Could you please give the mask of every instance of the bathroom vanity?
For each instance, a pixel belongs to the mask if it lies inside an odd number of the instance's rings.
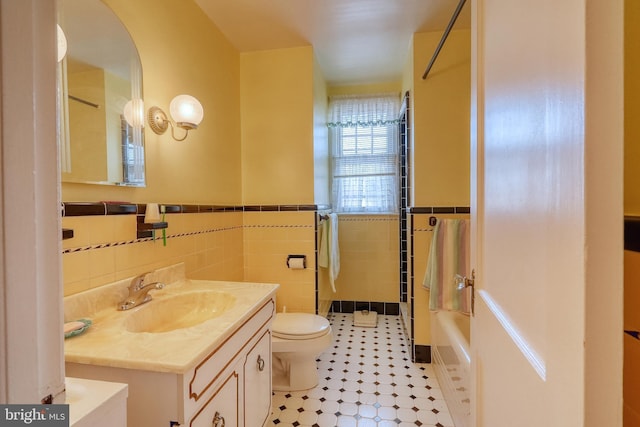
[[[268,421],[271,407],[271,324],[275,311],[275,291],[279,285],[237,282],[199,281],[180,279],[157,291],[152,291],[153,300],[129,311],[116,311],[116,305],[105,303],[117,301],[126,294],[127,281],[65,298],[65,321],[85,317],[91,318],[94,324],[84,334],[65,340],[66,375],[83,378],[121,382],[129,385],[127,425],[139,427],[178,426],[251,427],[262,426]],[[223,301],[214,305],[208,298]]]

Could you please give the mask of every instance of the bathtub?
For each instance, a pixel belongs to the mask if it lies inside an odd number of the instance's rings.
[[[444,397],[450,413],[456,427],[466,427],[470,425],[470,320],[469,316],[456,312],[445,311],[431,312],[432,352],[432,362]]]

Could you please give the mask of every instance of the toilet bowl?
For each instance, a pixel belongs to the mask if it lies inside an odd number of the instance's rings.
[[[327,319],[317,315],[305,313],[277,313],[272,324],[272,389],[278,391],[294,391],[311,389],[318,384],[318,376],[316,359],[323,351],[329,347],[332,341],[331,327]]]

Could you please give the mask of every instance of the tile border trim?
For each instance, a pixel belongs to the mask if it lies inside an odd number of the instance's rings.
[[[459,206],[455,207],[439,206],[431,207],[411,207],[407,209],[408,213],[415,214],[470,214],[472,209],[468,206]]]
[[[399,302],[386,302],[364,301],[334,300],[331,305],[331,311],[335,313],[353,313],[354,311],[365,310],[375,311],[381,315],[393,315],[400,316],[400,311]]]
[[[636,216],[624,216],[624,249],[629,251],[640,252],[640,217]]]
[[[107,248],[143,242],[161,241],[162,237],[145,237],[143,238],[138,238],[125,241],[111,242],[78,247],[64,248],[61,253],[65,254],[91,250]],[[167,235],[166,238],[169,239],[184,237],[188,236],[235,230],[235,229],[243,229],[243,226],[228,226],[230,227],[225,227],[203,230]]]
[[[285,212],[308,211],[316,211],[328,208],[324,205],[305,204],[299,205],[294,205],[290,204],[284,205],[209,205],[187,204],[164,204],[166,213],[202,213],[225,212]],[[118,215],[123,215],[132,214],[143,215],[146,210],[146,204],[141,204],[118,202],[105,201],[103,202],[62,202],[61,206],[62,212],[62,217],[83,216]]]

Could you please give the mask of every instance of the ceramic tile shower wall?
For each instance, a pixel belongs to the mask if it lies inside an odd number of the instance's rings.
[[[422,284],[426,269],[433,232],[433,226],[429,225],[429,217],[435,217],[436,219],[451,218],[469,218],[469,214],[449,214],[417,213],[413,212],[410,218],[411,229],[410,270],[410,282],[414,285],[408,287],[414,291],[409,295],[409,313],[413,330],[414,345],[431,345],[431,339],[429,309],[429,291],[423,288]],[[457,208],[449,208],[453,211]]]
[[[282,311],[285,306],[288,311],[316,313],[316,211],[261,211],[257,212],[245,211],[244,216],[244,280],[280,284],[277,294],[277,311]],[[287,267],[287,255],[306,255],[306,269],[291,269]]]
[[[211,213],[191,213],[167,214],[166,219],[170,227],[166,228],[167,243],[164,247],[162,240],[136,239],[136,215],[108,215],[63,217],[61,226],[74,230],[74,237],[63,241],[64,295],[69,295],[148,271],[181,262],[185,263],[187,276],[196,279],[243,280],[243,243],[242,212],[215,212]],[[161,237],[161,231],[156,231],[156,237]]]
[[[399,302],[400,295],[399,284],[399,260],[398,215],[350,215],[340,214],[339,222],[340,272],[336,282],[337,292],[333,295],[333,300],[384,302]]]

